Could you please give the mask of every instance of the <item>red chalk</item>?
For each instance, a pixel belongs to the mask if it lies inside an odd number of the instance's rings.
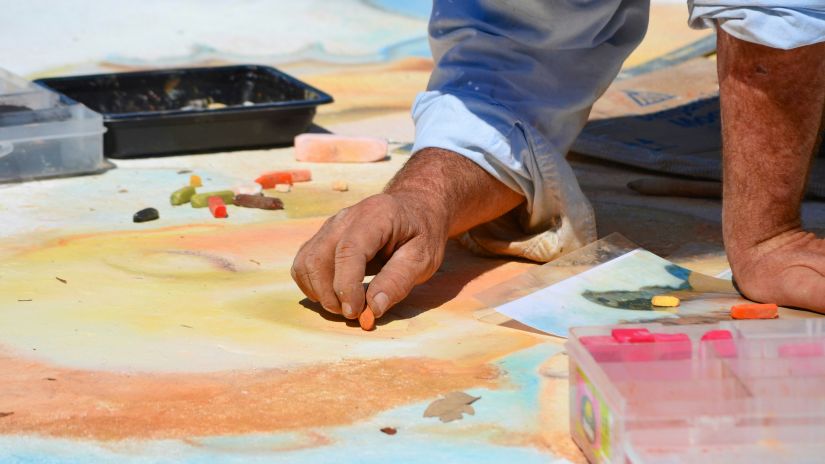
[[[613,329],[611,333],[612,337],[617,341],[622,343],[629,342],[631,337],[635,335],[645,334],[649,334],[649,330],[644,328],[623,328],[621,329]]]
[[[279,184],[293,185],[293,176],[292,172],[286,171],[274,171],[272,172],[264,173],[255,180],[255,182],[261,185],[265,189],[270,189]]]
[[[653,334],[646,332],[644,333],[637,333],[633,334],[626,340],[630,343],[654,343],[655,339]]]
[[[220,197],[216,196],[208,197],[208,206],[210,211],[215,218],[226,218],[227,216],[226,206],[224,202]]]
[[[295,156],[296,160],[308,162],[350,162],[358,163],[379,161],[387,158],[388,144],[385,139],[370,137],[355,137],[332,134],[300,134],[294,139]]]

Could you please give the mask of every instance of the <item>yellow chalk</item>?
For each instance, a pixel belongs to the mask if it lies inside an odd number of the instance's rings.
[[[672,296],[659,295],[652,298],[651,304],[656,307],[675,307],[679,306],[680,302],[679,298]]]
[[[202,181],[200,176],[196,175],[191,175],[190,178],[190,186],[193,187],[201,187],[202,185]]]

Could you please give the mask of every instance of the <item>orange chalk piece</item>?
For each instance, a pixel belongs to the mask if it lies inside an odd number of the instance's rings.
[[[208,206],[210,211],[215,218],[224,218],[228,217],[227,213],[226,206],[222,198],[217,196],[213,196],[208,198]]]
[[[374,314],[370,308],[366,307],[359,317],[359,323],[362,329],[366,331],[371,331],[375,329],[375,318]]]
[[[348,163],[362,163],[379,161],[387,158],[388,146],[387,140],[373,137],[356,137],[331,134],[316,134],[301,134],[295,137],[294,143],[296,160],[306,162],[322,162],[331,163],[335,162]]]
[[[200,176],[196,175],[191,175],[190,178],[190,186],[193,187],[201,187],[202,185],[202,180]]]
[[[264,173],[255,180],[255,182],[261,185],[263,189],[269,189],[273,188],[277,185],[282,184],[293,185],[293,176],[291,172],[285,171],[274,171],[272,172]]]
[[[733,319],[772,319],[778,317],[778,306],[775,304],[740,304],[731,307],[730,314]]]

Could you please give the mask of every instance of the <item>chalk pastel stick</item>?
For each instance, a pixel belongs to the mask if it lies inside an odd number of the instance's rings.
[[[261,175],[254,181],[261,185],[263,189],[269,189],[273,188],[277,185],[282,184],[292,185],[294,180],[291,172],[285,171],[272,171]]]
[[[202,208],[208,206],[208,201],[209,197],[215,196],[219,197],[226,203],[232,203],[235,195],[233,191],[229,190],[224,190],[220,191],[210,192],[204,193],[200,193],[192,196],[190,202],[193,208]]]
[[[237,206],[249,208],[254,208],[268,210],[278,210],[283,209],[283,203],[280,199],[273,197],[268,197],[261,195],[253,195],[237,194],[234,199],[234,205]]]
[[[301,134],[295,137],[294,145],[296,161],[330,163],[334,162],[345,163],[363,163],[379,161],[387,158],[388,142],[384,139],[369,137],[355,137],[330,134]]]
[[[778,306],[775,304],[741,304],[732,306],[730,314],[733,319],[772,319],[778,317]]]
[[[226,206],[224,202],[221,197],[216,196],[212,196],[208,198],[208,206],[210,211],[215,218],[226,218],[227,216]]]
[[[180,205],[187,203],[191,201],[192,196],[196,194],[196,189],[192,186],[186,186],[172,193],[170,197],[170,201],[171,205],[175,206]]]

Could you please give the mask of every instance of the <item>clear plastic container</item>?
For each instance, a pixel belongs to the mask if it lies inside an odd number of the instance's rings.
[[[0,68],[0,182],[8,182],[100,172],[110,167],[103,159],[103,135],[105,131],[102,116],[77,103],[8,72]]]
[[[574,328],[566,345],[570,358],[570,429],[574,440],[592,463],[690,463],[697,462],[744,463],[795,463],[822,462],[825,451],[825,318],[763,321],[735,321],[686,326],[651,324]]]

